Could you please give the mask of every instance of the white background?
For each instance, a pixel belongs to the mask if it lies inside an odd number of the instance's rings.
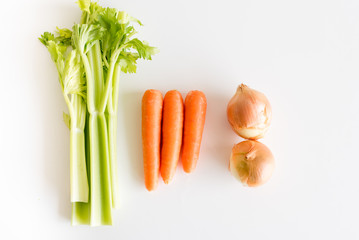
[[[141,38],[160,48],[160,53],[150,62],[139,62],[137,75],[123,75],[121,82],[118,139],[120,188],[122,208],[114,213],[114,226],[92,228],[87,226],[71,227],[69,193],[69,133],[62,119],[62,113],[66,108],[57,79],[56,70],[47,51],[37,39],[43,31],[54,31],[56,26],[70,27],[79,20],[80,12],[74,0],[34,1],[19,0],[2,2],[0,10],[1,25],[0,148],[0,239],[294,239],[358,239],[359,193],[359,144],[357,136],[359,131],[359,0],[304,0],[298,1],[276,0],[237,1],[223,0],[189,0],[175,1],[155,0],[101,1],[100,4],[125,10],[142,21],[146,25],[139,29]],[[191,89],[203,90],[208,98],[208,109],[200,158],[196,171],[188,176],[179,165],[173,184],[166,186],[161,182],[157,191],[150,193],[144,190],[140,124],[140,103],[143,92],[150,88],[160,89],[164,95],[167,90],[177,89],[184,95]],[[277,166],[272,178],[265,186],[253,189],[244,187],[231,176],[227,168],[232,145],[242,140],[231,131],[225,113],[227,103],[241,82],[266,94],[273,106],[273,121],[267,136],[262,140],[274,153]]]

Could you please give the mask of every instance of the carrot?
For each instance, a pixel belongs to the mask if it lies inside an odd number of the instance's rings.
[[[182,161],[184,171],[188,173],[192,172],[195,168],[199,157],[200,148],[205,120],[206,111],[207,103],[206,98],[203,92],[195,90],[188,93],[185,100],[184,113],[184,131],[183,138]]]
[[[162,136],[161,164],[160,169],[161,175],[165,183],[168,184],[172,179],[175,173],[177,165],[180,155],[182,140],[183,120],[183,100],[181,95],[177,90],[172,90],[167,92],[164,98],[163,111]]]
[[[161,130],[162,111],[163,103],[163,98],[161,92],[157,90],[150,89],[145,92],[142,99],[142,133],[143,153],[144,169],[145,185],[148,191],[155,190],[158,184],[159,171],[160,163],[160,152]]]

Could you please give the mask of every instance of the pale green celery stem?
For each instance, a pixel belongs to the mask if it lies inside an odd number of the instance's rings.
[[[88,225],[90,224],[91,208],[91,191],[89,191],[89,201],[86,203],[78,202],[72,203],[72,205],[71,222],[73,226],[80,225],[84,225],[84,224]],[[91,180],[90,171],[90,159],[89,128],[89,115],[87,111],[86,114],[86,118],[84,131],[85,135],[85,144],[86,162],[87,176],[88,182],[90,185],[90,178]]]
[[[88,185],[86,165],[85,146],[84,130],[86,117],[86,107],[81,96],[73,93],[71,100],[72,109],[70,113],[71,115],[70,143],[70,172],[71,194],[71,202],[88,202],[88,193],[89,189]]]
[[[89,18],[89,14],[87,12],[83,12],[82,14],[80,23],[83,24],[87,23]]]
[[[114,74],[113,92],[113,98],[112,96],[113,102],[112,102],[114,113],[117,114],[118,104],[119,88],[120,76],[121,70],[121,66],[118,64],[116,64],[116,66]]]
[[[91,179],[90,183],[91,189],[91,226],[106,225],[112,225],[112,215],[111,210],[112,208],[110,178],[110,172],[108,148],[108,141],[106,121],[104,113],[97,113],[93,114],[90,114],[89,120],[90,140],[90,167]]]
[[[100,105],[100,112],[104,112],[107,107],[109,115],[107,118],[108,124],[108,139],[109,143],[108,147],[109,153],[109,168],[110,172],[111,192],[111,202],[116,210],[119,206],[118,202],[119,196],[118,198],[119,193],[118,188],[117,167],[116,146],[117,148],[116,139],[116,123],[113,122],[118,120],[114,116],[113,112],[112,99],[112,94],[110,94],[112,89],[113,77],[118,55],[116,51],[111,58],[109,67],[107,73],[105,87],[105,91],[102,97]]]
[[[109,148],[110,165],[111,179],[111,186],[112,200],[112,204],[115,209],[119,209],[120,205],[120,201],[118,181],[117,153],[117,107],[119,87],[120,73],[121,69],[119,65],[115,63],[113,70],[113,77],[112,81],[113,87],[112,85],[110,89],[110,93],[108,97],[107,106],[107,114],[108,112],[107,121],[108,126]]]
[[[84,54],[85,53],[80,52],[81,58],[84,65],[84,67],[86,75],[87,99],[86,99],[89,113],[92,113],[96,111],[95,104],[95,99],[94,84],[94,80],[91,68],[88,57]]]
[[[89,188],[88,186],[86,166],[85,147],[84,132],[72,125],[70,133],[71,134],[70,139],[70,171],[71,193],[71,202],[88,202],[88,192]]]
[[[90,199],[91,203],[90,210],[91,214],[90,219],[90,223],[92,226],[105,225],[112,225],[112,216],[111,211],[112,207],[111,194],[110,178],[108,146],[107,126],[104,114],[104,110],[98,108],[98,103],[95,99],[100,99],[98,95],[103,96],[100,91],[94,90],[95,86],[102,86],[98,81],[103,81],[103,78],[100,73],[102,70],[102,63],[101,65],[101,69],[94,69],[99,67],[99,63],[101,63],[101,53],[96,50],[96,46],[93,46],[90,50],[90,52],[87,57],[84,53],[81,55],[84,65],[86,73],[88,94],[87,97],[89,115],[89,136],[90,158]],[[88,60],[88,56],[90,56],[97,59]]]
[[[104,82],[103,69],[100,45],[98,39],[88,53],[88,57],[90,66],[92,71],[93,81],[93,88],[95,100],[94,101],[95,109],[100,112],[103,112],[100,107],[99,105],[101,102],[102,95],[104,90]]]
[[[119,209],[120,205],[120,201],[118,181],[119,182],[117,170],[118,172],[117,161],[117,115],[115,114],[109,114],[107,119],[108,121],[108,126],[109,148],[110,168],[111,186],[111,190],[112,202],[113,208],[118,209]]]
[[[89,198],[89,202],[85,203],[81,202],[74,202],[72,203],[71,212],[71,225],[75,226],[80,225],[89,225],[90,223],[90,209],[91,203]]]
[[[118,181],[119,181],[118,177],[117,156],[117,108],[118,102],[119,84],[121,68],[118,64],[116,64],[113,77],[113,81],[112,94],[109,94],[109,99],[107,107],[108,114],[108,124],[109,146],[110,162],[111,180],[112,202],[114,208],[119,210],[120,204],[120,199]]]
[[[73,94],[71,101],[66,93],[63,93],[65,100],[69,110],[71,120],[70,131],[70,182],[71,202],[88,202],[88,190],[89,190],[87,178],[86,163],[85,150],[84,133],[84,129],[86,113],[86,109],[83,105],[82,98],[76,94]]]
[[[123,47],[121,47],[115,51],[114,52],[111,57],[110,62],[109,68],[107,74],[105,85],[105,91],[102,97],[99,109],[102,111],[103,111],[106,109],[106,105],[109,99],[109,95],[112,88],[112,84],[113,76],[116,65],[117,60],[119,55],[121,52]],[[112,102],[110,102],[110,107],[112,110]]]

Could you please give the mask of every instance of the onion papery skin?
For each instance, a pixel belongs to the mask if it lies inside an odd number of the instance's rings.
[[[231,174],[243,184],[243,185],[251,187],[256,187],[262,185],[268,181],[271,177],[275,167],[275,162],[274,157],[272,153],[268,147],[262,143],[252,140],[248,140],[239,143],[235,145],[232,149],[229,166]]]
[[[228,121],[236,134],[243,138],[248,139],[255,140],[263,138],[269,127],[272,119],[272,109],[270,104],[268,100],[264,94],[260,92],[250,88],[243,84],[238,87],[234,96],[232,97],[227,106],[227,115]]]

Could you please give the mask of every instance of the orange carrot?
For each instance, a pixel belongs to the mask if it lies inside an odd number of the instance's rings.
[[[146,91],[143,96],[142,101],[142,131],[143,153],[145,183],[145,185],[148,191],[155,190],[158,184],[159,171],[160,163],[160,152],[161,130],[162,111],[163,103],[163,99],[162,95],[160,91],[151,89]]]
[[[206,98],[203,92],[195,90],[188,93],[185,100],[184,113],[184,129],[183,140],[182,159],[183,167],[184,171],[188,173],[192,172],[195,168],[199,157],[200,148],[205,120],[206,111],[207,103]]]
[[[163,109],[162,137],[161,164],[160,169],[161,175],[165,183],[168,184],[172,179],[175,173],[181,149],[183,129],[183,100],[181,95],[177,90],[172,90],[167,92],[164,98]]]

